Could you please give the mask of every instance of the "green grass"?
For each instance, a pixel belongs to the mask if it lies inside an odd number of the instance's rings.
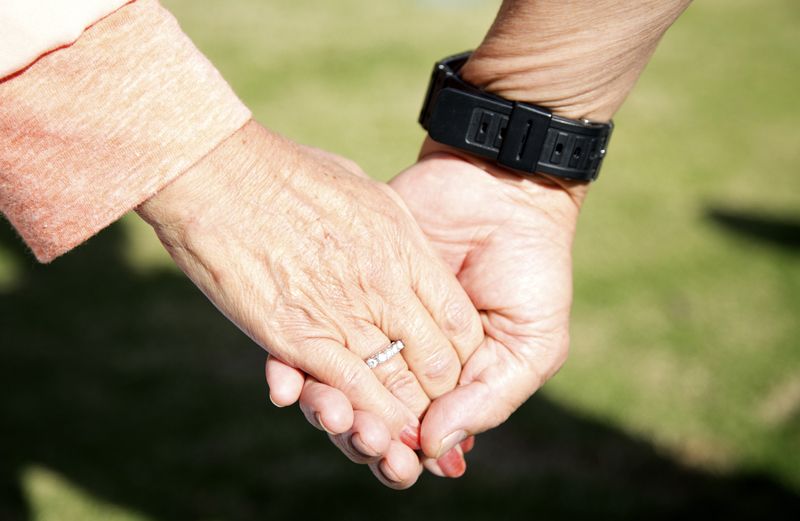
[[[572,356],[562,372],[502,427],[479,438],[465,478],[451,482],[428,477],[402,495],[381,488],[365,470],[345,461],[296,411],[269,407],[262,375],[263,354],[231,325],[173,268],[147,227],[131,216],[51,266],[37,266],[7,226],[0,231],[0,520],[252,520],[309,514],[335,519],[463,519],[671,518],[700,513],[737,518],[797,518],[800,508],[800,111],[800,5],[790,0],[707,0],[696,2],[670,31],[618,118],[610,155],[582,215],[576,247]],[[412,162],[423,133],[414,122],[434,59],[478,44],[498,2],[413,1],[167,1],[186,31],[218,67],[261,122],[297,140],[350,156],[382,180]]]

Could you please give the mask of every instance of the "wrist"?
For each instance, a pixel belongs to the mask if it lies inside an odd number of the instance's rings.
[[[506,0],[487,36],[460,72],[465,80],[507,99],[541,105],[564,117],[604,122],[611,118],[634,85],[665,31],[688,5],[690,0],[651,0],[629,3],[607,0],[579,2],[567,10],[559,0]]]
[[[522,176],[518,173],[492,162],[458,149],[437,142],[427,137],[422,146],[418,159],[420,160],[440,154],[446,154],[473,165],[498,179],[507,185],[514,188],[516,195],[515,200],[558,215],[558,220],[574,226],[589,189],[590,183],[570,180],[541,174]]]
[[[246,193],[258,193],[260,204],[268,205],[283,170],[272,159],[281,156],[280,149],[286,145],[283,140],[254,121],[251,120],[172,182],[136,208],[136,212],[155,229],[162,241],[171,242],[170,234],[181,233],[193,224],[203,220],[216,208],[231,208],[241,203]]]

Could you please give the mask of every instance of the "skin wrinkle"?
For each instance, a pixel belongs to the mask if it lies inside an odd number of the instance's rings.
[[[331,338],[338,343],[343,345],[346,337],[346,332],[345,320],[340,313],[335,311],[335,306],[330,306],[326,304],[326,299],[322,297],[312,288],[307,289],[303,287],[299,288],[300,295],[304,298],[293,304],[293,308],[302,310],[304,314],[315,318],[314,322],[306,323],[306,329],[310,331],[314,329],[314,326],[331,331]],[[325,318],[322,319],[316,318],[315,312]],[[314,304],[309,307],[308,303]]]
[[[266,276],[267,280],[271,281],[271,286],[265,291],[264,299],[268,304],[266,307],[266,316],[270,316],[276,312],[285,302],[285,296],[277,289],[282,287],[282,282],[279,276],[281,269],[280,265],[273,259],[275,258],[265,253],[258,253],[256,260],[259,266],[264,266],[265,269],[262,269],[262,276]],[[271,293],[272,297],[269,296]]]
[[[460,249],[464,243],[460,238],[448,238],[446,230],[430,233],[431,240],[435,241],[439,244],[444,245],[451,245]],[[469,263],[469,259],[470,253],[458,255],[459,258],[455,259],[459,264],[453,267],[455,273],[463,273],[464,269]],[[467,241],[467,243],[472,245],[476,248],[478,248],[485,243],[488,237],[482,238],[483,239],[476,238],[476,236],[485,234],[481,231],[476,230]],[[443,246],[442,250],[447,250]]]
[[[443,308],[435,309],[428,305],[420,298],[422,305],[432,319],[436,321],[447,339],[458,338],[459,333],[469,333],[472,313],[470,311],[475,309],[471,302],[446,300]],[[437,359],[425,363],[427,377],[435,380],[441,378],[449,372],[448,368],[451,364],[445,360]],[[423,282],[424,278],[420,277],[412,290],[420,297],[421,291],[420,284],[428,282]],[[463,363],[459,350],[452,346],[459,356],[459,361]],[[482,334],[476,340],[475,344],[482,338]]]
[[[471,310],[464,307],[463,303],[454,301],[450,301],[445,304],[444,315],[440,324],[444,332],[455,336],[469,328],[470,324]]]
[[[343,343],[342,320],[332,311],[324,310],[316,306],[308,306],[307,302],[315,303],[319,302],[318,298],[299,287],[298,294],[306,298],[301,305],[297,299],[291,300],[286,300],[281,312],[277,314],[278,319],[273,319],[272,330],[281,333],[289,343],[296,341],[305,341],[311,337],[322,337],[337,343]],[[314,331],[325,331],[327,335],[321,336]]]
[[[426,318],[423,314],[427,312],[421,304],[415,302],[417,298],[413,293],[409,293],[408,300],[402,308],[403,314],[386,327],[399,332],[406,331],[413,335],[410,339],[407,335],[404,339],[407,345],[407,349],[404,356],[417,375],[423,375],[425,379],[420,379],[420,383],[430,397],[439,396],[441,392],[433,389],[432,384],[437,389],[445,388],[452,389],[456,383],[460,367],[459,359],[445,336],[441,337],[442,349],[429,349],[438,344],[433,331],[423,326]],[[422,308],[422,313],[413,312],[418,308]],[[424,357],[420,358],[420,353],[425,353]],[[418,351],[412,353],[415,347]]]
[[[512,391],[502,413],[505,421],[516,408],[533,394],[546,381],[539,369],[532,359],[525,357],[522,353],[512,349],[505,349],[500,347],[498,358],[503,361],[498,365],[513,368],[513,371],[506,377],[511,380],[516,379],[521,379],[525,381],[526,385],[522,386],[509,386],[506,382],[506,387],[510,387]],[[534,385],[529,385],[534,381]],[[494,380],[493,383],[498,384]]]
[[[575,4],[572,9],[559,2],[537,2],[507,1],[480,47],[465,66],[463,72],[465,79],[506,97],[541,104],[564,116],[604,120],[610,118],[632,87],[668,27],[688,5],[689,1]],[[573,18],[570,32],[563,31],[563,20],[557,13],[568,8]],[[519,40],[519,35],[535,31],[536,37]]]
[[[424,374],[428,380],[442,384],[449,385],[451,379],[457,381],[458,374],[460,371],[460,362],[457,367],[452,362],[445,359],[437,352],[433,352],[430,356],[423,360],[422,365],[424,369]],[[433,399],[442,393],[437,393],[431,396]]]
[[[550,327],[540,327],[525,334],[509,334],[509,352],[521,360],[525,360],[529,363],[534,363],[544,357],[545,361],[545,366],[552,365],[553,359],[558,357],[561,353],[565,353],[568,348],[568,336],[557,323]]]
[[[408,394],[419,385],[417,376],[406,368],[389,373],[382,381],[383,385],[394,395],[404,403],[413,402],[412,397]],[[412,411],[417,417],[421,417],[430,402],[429,400],[422,409]]]
[[[371,314],[370,317],[377,328],[385,334],[390,341],[399,340],[391,338],[389,325],[390,323],[390,319],[387,307],[384,303],[378,304],[377,313],[374,308],[369,310]]]
[[[297,286],[291,282],[293,280],[288,270],[283,269],[280,265],[276,265],[271,267],[267,272],[275,275],[273,283],[276,288],[283,288],[284,296],[287,292],[291,294]],[[324,320],[317,317],[312,317],[307,308],[300,308],[294,304],[290,304],[284,299],[285,306],[287,309],[283,312],[288,312],[289,309],[293,309],[297,312],[303,313],[302,319],[296,322],[302,322],[319,324],[329,324],[335,321],[328,316]],[[312,295],[301,287],[299,287],[300,297],[296,297],[297,300],[304,300],[312,302],[321,300],[316,295]],[[254,286],[251,282],[244,291],[245,294],[252,294],[256,293]],[[253,277],[237,277],[238,280],[242,280],[246,282]],[[221,281],[219,276],[215,277],[218,287]],[[282,324],[285,326],[285,322],[279,322],[275,325]],[[309,327],[304,325],[304,329],[312,329]]]
[[[346,335],[344,344],[346,348],[362,359],[375,355],[380,350],[386,347],[389,343],[384,334],[374,326],[366,321],[355,321],[350,323],[350,327],[346,328],[342,333]],[[415,401],[411,399],[405,399],[406,396],[413,398],[414,393],[406,393],[401,395],[395,389],[391,389],[386,385],[385,376],[390,373],[385,364],[382,370],[377,371],[373,370],[375,375],[388,390],[407,406]],[[389,364],[393,367],[398,367],[393,364]]]
[[[369,310],[376,298],[373,292],[366,286],[363,273],[368,273],[368,269],[364,269],[363,256],[356,255],[356,259],[344,262],[343,266],[359,266],[359,275],[352,277],[350,272],[341,271],[337,273],[329,274],[328,278],[324,279],[322,287],[326,287],[330,292],[328,298],[343,305],[350,305],[361,303],[354,311],[354,316],[367,319],[371,314]],[[324,267],[324,262],[329,256],[323,253],[318,258],[319,265]],[[345,284],[336,282],[346,277],[350,280]],[[326,247],[321,251],[327,251]]]
[[[360,366],[343,366],[332,350],[328,349],[318,349],[315,359],[323,360],[321,367],[325,368],[324,374],[314,375],[321,381],[325,381],[334,387],[339,389],[347,395],[351,395],[364,388],[363,382],[367,372]],[[388,411],[381,411],[385,413]]]
[[[371,320],[371,325],[380,323],[374,318],[375,316],[374,309],[376,305],[376,299],[370,289],[368,279],[366,274],[374,273],[374,266],[362,256],[358,256],[357,261],[360,265],[355,278],[355,281],[357,292],[368,297],[365,307],[366,309],[366,316],[363,318]],[[368,259],[371,257],[365,257]]]
[[[531,303],[538,302],[538,295],[529,295],[524,301],[514,300],[505,305],[496,305],[490,310],[509,318],[516,317],[515,322],[522,324],[530,324],[532,317],[520,314],[520,310],[528,309],[534,311],[536,320],[542,319],[540,312],[534,305],[532,308]],[[526,287],[532,286],[536,288],[539,284],[524,283],[528,280],[539,282],[533,274],[539,271],[546,270],[553,265],[560,265],[557,260],[546,263],[540,268],[536,266],[530,266],[517,282]],[[515,264],[525,265],[522,260]],[[555,315],[559,310],[552,311]],[[558,289],[566,289],[562,286]],[[548,291],[542,291],[542,293],[548,293]]]

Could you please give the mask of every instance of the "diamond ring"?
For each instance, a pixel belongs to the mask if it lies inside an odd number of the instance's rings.
[[[378,353],[366,359],[365,362],[370,368],[374,368],[390,359],[400,352],[405,347],[404,344],[401,340],[397,340],[390,343],[389,346]]]

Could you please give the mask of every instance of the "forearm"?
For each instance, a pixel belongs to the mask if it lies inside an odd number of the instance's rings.
[[[632,2],[613,0],[504,0],[496,19],[482,43],[462,71],[465,79],[509,99],[536,103],[547,107],[562,116],[602,121],[610,119],[633,87],[664,33],[689,4],[691,0],[643,0]]]
[[[268,198],[277,182],[276,177],[280,170],[274,163],[277,155],[288,154],[283,143],[277,143],[277,137],[251,120],[190,168],[177,179],[138,206],[135,211],[147,222],[161,232],[160,238],[168,245],[179,240],[170,233],[181,233],[183,229],[202,218],[196,208],[203,208],[215,203],[222,206],[236,207],[248,193],[258,194],[259,198]],[[264,208],[268,208],[268,200],[260,201]],[[262,154],[268,148],[273,154]],[[260,171],[260,175],[253,174]]]

